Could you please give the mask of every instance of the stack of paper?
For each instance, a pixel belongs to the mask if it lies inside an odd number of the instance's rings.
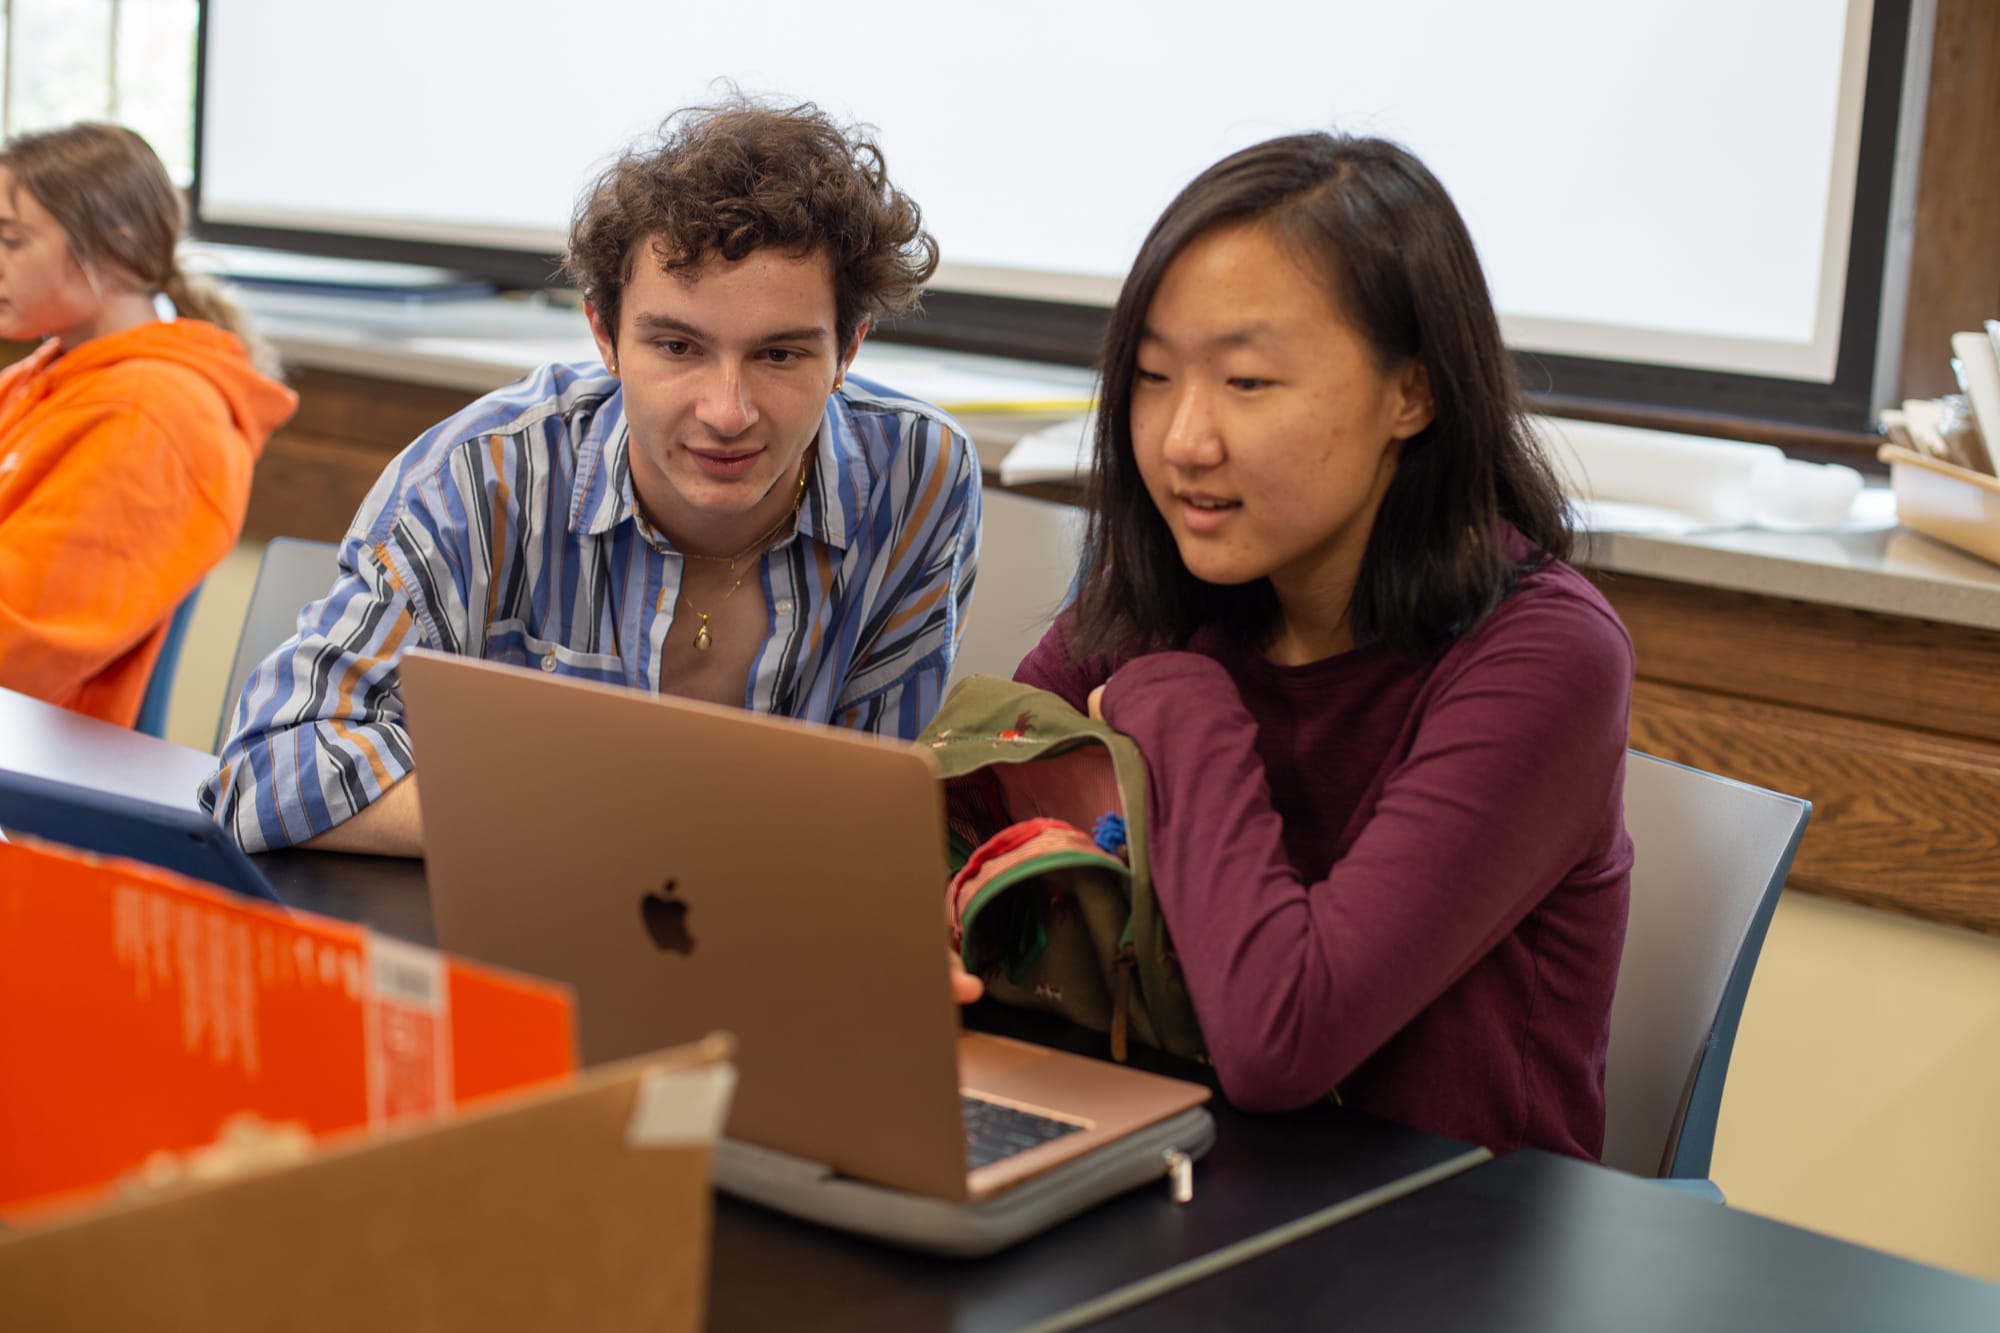
[[[1996,454],[2000,454],[2000,320],[1988,320],[1983,331],[1962,332],[1952,335],[1950,364],[1962,392],[1933,399],[1911,399],[1881,413],[1881,428],[1894,444],[1929,459],[1989,477],[1996,475]]]
[[[1082,482],[1089,474],[1094,453],[1095,415],[1084,415],[1069,419],[1023,436],[1002,461],[999,472],[1003,485],[1016,485],[1032,482]]]
[[[1088,410],[1094,378],[1088,369],[1044,364],[876,341],[865,342],[852,367],[854,373],[952,413],[1046,413]]]
[[[1971,411],[1972,423],[1980,439],[1984,465],[1979,470],[1994,473],[1996,440],[2000,440],[2000,321],[1987,321],[1984,332],[1961,332],[1952,336],[1953,368]]]

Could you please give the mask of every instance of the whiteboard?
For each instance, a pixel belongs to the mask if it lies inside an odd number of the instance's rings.
[[[783,0],[747,5],[521,0],[213,0],[207,9],[199,190],[203,221],[555,252],[575,201],[596,170],[672,108],[739,89],[806,100],[876,127],[894,179],[918,200],[946,258],[939,287],[1108,304],[1152,219],[1190,177],[1223,154],[1273,134],[1314,127],[1388,136],[1417,151],[1457,198],[1480,250],[1510,344],[1528,350],[1832,382],[1852,220],[1872,0],[1201,0],[1016,0],[1004,6],[877,0],[851,5]]]

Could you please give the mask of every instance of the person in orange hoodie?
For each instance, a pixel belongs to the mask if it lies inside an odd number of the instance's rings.
[[[123,725],[133,724],[175,609],[236,543],[244,520],[254,464],[267,438],[296,409],[297,397],[254,364],[242,316],[212,284],[181,272],[176,253],[186,216],[179,192],[144,139],[116,125],[84,124],[13,138],[0,148],[0,338],[44,341],[0,377],[0,686]],[[162,294],[175,314],[163,319]]]

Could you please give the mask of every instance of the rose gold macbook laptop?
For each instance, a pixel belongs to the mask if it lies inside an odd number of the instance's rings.
[[[728,1134],[850,1177],[945,1201],[984,1200],[1206,1102],[1207,1088],[994,1036],[960,1033],[949,991],[944,895],[947,878],[941,788],[928,757],[912,747],[843,731],[421,651],[402,660],[402,690],[421,783],[428,883],[441,947],[569,983],[577,990],[584,1060],[599,1063],[728,1029],[738,1036],[740,1081]],[[975,1148],[974,1122],[1000,1122]]]

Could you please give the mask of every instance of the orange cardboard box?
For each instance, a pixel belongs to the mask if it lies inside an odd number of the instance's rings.
[[[0,1220],[18,1224],[42,1205],[70,1202],[133,1174],[157,1151],[185,1152],[214,1143],[226,1118],[245,1111],[274,1124],[297,1123],[315,1137],[419,1123],[491,1094],[564,1077],[576,1067],[571,999],[563,987],[454,959],[347,924],[256,903],[150,867],[28,843],[0,843]]]

